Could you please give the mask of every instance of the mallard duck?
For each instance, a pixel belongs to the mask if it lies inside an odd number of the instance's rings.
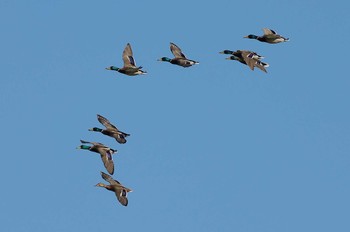
[[[225,50],[219,53],[224,54],[230,54],[231,56],[225,59],[234,60],[236,60],[250,67],[251,70],[254,70],[254,67],[256,67],[267,73],[266,67],[270,67],[268,66],[270,65],[259,60],[263,58],[265,58],[264,57],[254,52],[245,50],[241,50],[233,51],[229,50]]]
[[[225,50],[219,53],[224,54],[226,54],[238,56],[241,56],[242,51],[241,50],[233,51],[229,50]],[[251,55],[249,56],[256,59],[260,59],[259,60],[264,58],[264,57],[254,52],[248,51],[246,52],[250,52]]]
[[[243,38],[255,39],[260,41],[263,42],[274,44],[276,43],[285,42],[289,41],[289,38],[281,37],[283,36],[279,35],[273,30],[267,28],[263,28],[264,35],[260,36],[258,36],[251,34],[247,36],[246,36]]]
[[[90,142],[82,140],[79,141],[84,144],[92,144],[92,146],[82,145],[78,146],[77,149],[82,149],[87,150],[98,153],[101,155],[101,158],[107,171],[112,175],[113,175],[114,171],[114,163],[112,157],[113,154],[117,152],[117,150],[110,148],[100,143],[94,142]]]
[[[115,194],[118,200],[123,206],[127,206],[128,204],[127,194],[128,192],[132,192],[132,190],[123,186],[119,181],[115,180],[109,175],[103,172],[101,172],[101,174],[102,178],[110,183],[110,185],[107,185],[103,183],[99,183],[94,186],[101,187],[103,187],[110,191],[116,192],[115,193]]]
[[[127,142],[128,141],[124,138],[131,135],[118,130],[114,125],[109,122],[109,120],[102,116],[98,114],[97,113],[97,118],[100,123],[106,127],[106,129],[102,129],[95,127],[89,129],[89,131],[101,132],[102,134],[115,138],[118,143],[123,144]]]
[[[112,70],[117,71],[124,74],[131,76],[139,75],[141,74],[145,74],[148,72],[141,70],[142,66],[137,67],[135,61],[133,57],[133,53],[131,47],[132,46],[128,43],[125,48],[123,52],[122,57],[124,64],[125,65],[121,68],[115,67],[116,66],[112,66],[105,68],[108,70]]]
[[[193,60],[187,59],[185,55],[184,55],[179,47],[173,43],[170,43],[170,49],[173,54],[176,57],[172,59],[171,59],[167,57],[163,57],[159,59],[158,60],[158,61],[162,61],[169,62],[172,64],[178,65],[184,67],[189,67],[196,64],[199,64],[199,62]]]

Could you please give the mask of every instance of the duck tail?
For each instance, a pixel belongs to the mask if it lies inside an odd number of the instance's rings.
[[[257,61],[257,64],[262,65],[264,67],[269,67],[269,64],[261,61]]]
[[[124,136],[125,137],[131,136],[130,135],[130,134],[122,132],[122,133]]]

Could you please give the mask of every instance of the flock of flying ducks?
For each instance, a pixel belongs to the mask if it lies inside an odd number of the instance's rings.
[[[227,59],[232,60],[236,60],[248,66],[253,71],[255,66],[265,72],[267,67],[270,65],[260,60],[265,57],[263,57],[254,52],[246,50],[241,50],[233,51],[229,50],[225,50],[219,53],[231,55]],[[142,66],[136,66],[135,60],[133,54],[130,43],[128,43],[125,48],[122,55],[124,66],[121,68],[114,66],[107,67],[106,69],[116,71],[126,75],[132,76],[146,74],[146,71],[142,70]],[[168,62],[172,64],[177,65],[184,67],[189,67],[199,63],[199,62],[187,58],[178,46],[173,43],[170,43],[170,49],[174,56],[174,58],[163,57],[157,60],[159,61]],[[289,39],[282,36],[278,34],[273,30],[267,28],[263,28],[264,35],[260,36],[251,34],[243,38],[254,39],[263,42],[273,44],[289,41]]]
[[[114,164],[113,160],[112,155],[118,151],[98,142],[91,142],[80,140],[82,144],[76,148],[81,149],[88,150],[92,152],[99,153],[101,157],[103,163],[107,171],[111,175],[105,174],[107,173],[101,172],[102,178],[108,182],[109,182],[109,186],[103,183],[99,183],[94,186],[103,187],[110,191],[114,191],[118,200],[122,205],[127,206],[128,204],[127,194],[132,191],[132,190],[124,186],[118,181],[109,176],[114,174]],[[98,120],[106,129],[102,129],[97,127],[94,127],[88,130],[91,131],[99,132],[107,136],[114,138],[118,143],[123,144],[127,143],[126,137],[131,135],[121,131],[116,127],[107,119],[101,115],[97,115]],[[90,144],[90,146],[85,144]]]
[[[99,153],[106,169],[109,175],[101,171],[101,177],[109,183],[109,185],[102,183],[95,184],[98,187],[103,187],[110,191],[115,192],[117,199],[122,205],[127,206],[128,202],[127,194],[132,191],[132,190],[124,186],[118,181],[112,178],[114,171],[114,164],[112,155],[118,151],[98,142],[90,142],[81,140],[82,145],[78,146],[77,149],[90,150],[88,151]],[[238,61],[248,66],[252,71],[256,67],[265,72],[267,72],[265,68],[270,66],[266,63],[261,61],[263,57],[254,52],[246,50],[239,50],[235,51],[225,50],[219,53],[230,55],[227,59]],[[142,66],[137,67],[133,55],[130,43],[128,43],[125,48],[122,55],[124,66],[120,68],[113,66],[107,67],[106,69],[115,71],[130,76],[145,74],[148,72],[142,70]],[[97,120],[106,128],[104,129],[94,127],[88,130],[91,131],[99,132],[107,136],[114,138],[118,143],[123,144],[127,143],[126,138],[131,135],[118,130],[108,119],[100,115],[97,115]],[[167,62],[184,67],[189,67],[199,63],[199,62],[187,58],[178,46],[173,43],[170,43],[170,49],[174,56],[174,58],[163,57],[157,60],[160,61]],[[262,42],[274,44],[289,41],[289,39],[277,34],[276,32],[270,29],[264,28],[264,34],[261,36],[251,35],[246,36],[243,38],[255,39]]]

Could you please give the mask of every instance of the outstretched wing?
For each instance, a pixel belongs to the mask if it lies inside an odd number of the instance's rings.
[[[112,176],[114,172],[114,163],[112,157],[113,151],[112,153],[110,149],[104,149],[100,151],[101,158],[107,171],[108,171]]]
[[[128,43],[125,48],[123,52],[122,57],[124,63],[124,67],[136,67],[135,61],[133,57],[133,51],[132,53],[131,45]]]
[[[256,67],[267,73],[267,70],[264,68],[269,66],[268,64],[260,61],[261,56],[254,52],[248,51],[242,51],[242,57],[248,66],[249,66],[251,70],[254,70],[254,67]]]
[[[179,47],[173,43],[170,43],[170,49],[173,54],[176,58],[182,58],[186,59],[186,56],[184,55]]]
[[[115,192],[116,196],[118,200],[123,206],[127,206],[128,205],[127,192],[124,188],[118,188]]]
[[[103,179],[110,183],[112,185],[116,186],[118,188],[122,188],[127,192],[132,192],[132,190],[124,186],[118,181],[114,179],[109,175],[101,171],[101,175]]]
[[[260,69],[266,73],[267,73],[267,70],[264,68],[270,66],[266,63],[262,62],[258,60],[255,65],[255,67],[259,68]]]
[[[254,53],[249,51],[241,51],[242,53],[242,57],[251,70],[254,70],[254,66],[255,66],[257,60],[252,57],[254,57]]]
[[[120,182],[116,180],[115,180],[109,175],[103,172],[101,172],[101,174],[102,178],[108,182],[112,185],[117,185],[121,186]]]
[[[119,130],[112,124],[111,124],[109,120],[102,116],[98,114],[97,113],[97,118],[99,122],[107,128],[109,129],[113,129],[117,131]]]
[[[267,28],[263,28],[264,35],[276,35],[277,33],[273,30]]]

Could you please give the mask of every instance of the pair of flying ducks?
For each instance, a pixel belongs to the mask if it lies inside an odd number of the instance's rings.
[[[259,55],[255,52],[246,50],[241,50],[233,51],[229,50],[225,50],[219,53],[223,54],[227,54],[231,55],[225,59],[232,60],[236,60],[246,65],[253,71],[255,66],[256,67],[267,73],[267,72],[266,68],[270,65],[260,60],[265,57]],[[273,30],[267,28],[263,28],[264,35],[260,36],[259,36],[251,34],[247,36],[243,37],[246,38],[259,40],[257,41],[273,44],[289,41],[289,39],[282,36],[278,34]]]
[[[142,66],[137,67],[135,61],[131,47],[130,43],[128,43],[125,48],[123,52],[122,57],[124,64],[125,65],[121,68],[115,67],[116,66],[112,66],[105,68],[108,70],[112,70],[131,76],[146,74],[147,72],[143,70],[142,71]],[[173,43],[170,43],[170,49],[173,54],[175,57],[171,59],[167,57],[163,57],[157,61],[163,61],[178,65],[184,67],[189,67],[195,64],[198,64],[198,62],[193,60],[187,59],[185,55],[184,55],[179,47]]]

